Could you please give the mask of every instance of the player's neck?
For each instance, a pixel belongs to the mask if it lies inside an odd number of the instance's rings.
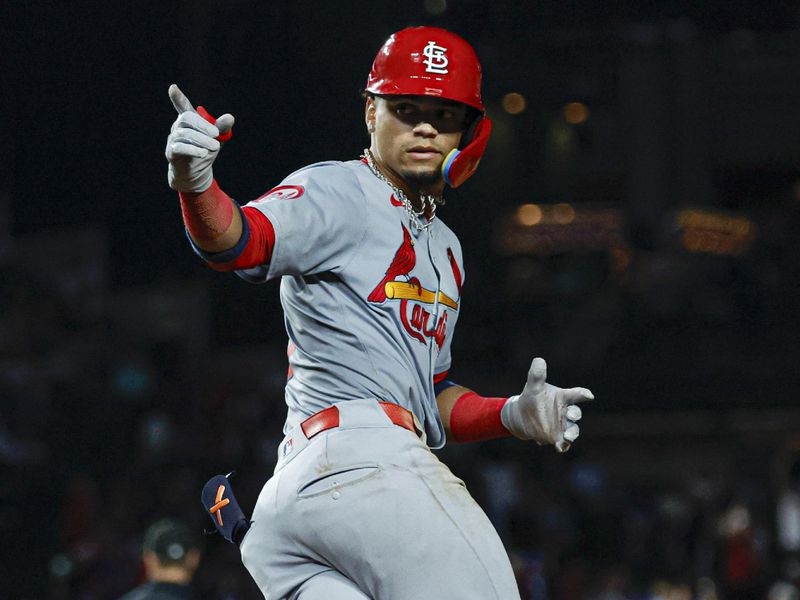
[[[377,158],[373,152],[373,159],[375,166],[388,181],[403,192],[411,203],[414,210],[420,212],[422,204],[421,195],[424,194],[429,195],[439,198],[443,192],[443,183],[432,186],[431,189],[415,189],[415,186],[387,167]],[[425,217],[429,219],[432,214],[432,209],[426,203],[425,210]]]
[[[162,583],[170,583],[180,585],[188,585],[192,577],[192,572],[183,567],[177,566],[160,566],[153,572],[149,573],[149,577],[150,581]]]

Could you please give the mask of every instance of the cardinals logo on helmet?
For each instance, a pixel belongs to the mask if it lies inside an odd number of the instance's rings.
[[[426,72],[441,74],[447,74],[448,72],[447,68],[449,61],[446,55],[447,48],[437,45],[435,41],[429,41],[422,52],[426,58],[423,62],[427,65]]]

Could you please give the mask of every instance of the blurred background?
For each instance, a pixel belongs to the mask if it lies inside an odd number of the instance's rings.
[[[484,98],[496,129],[478,173],[462,188],[449,192],[440,216],[460,235],[467,275],[462,310],[453,346],[452,378],[489,396],[518,393],[533,355],[546,356],[553,384],[590,386],[598,400],[585,408],[581,439],[566,456],[513,439],[447,448],[440,453],[490,515],[511,554],[527,600],[742,599],[797,600],[800,581],[800,281],[800,2],[663,2],[412,0],[406,2],[108,1],[5,2],[0,10],[1,108],[8,131],[0,140],[0,514],[4,598],[114,599],[143,580],[140,553],[144,527],[161,516],[182,516],[199,530],[209,525],[198,498],[206,478],[232,469],[239,499],[248,513],[273,467],[285,411],[286,342],[276,284],[256,286],[208,269],[192,254],[184,236],[177,199],[166,183],[165,139],[175,115],[166,88],[176,81],[194,103],[237,116],[235,136],[218,158],[214,172],[226,191],[244,204],[309,162],[356,159],[367,142],[360,93],[376,51],[390,33],[411,24],[443,25],[472,42],[484,66]],[[259,599],[234,547],[210,536],[195,584],[204,599]]]

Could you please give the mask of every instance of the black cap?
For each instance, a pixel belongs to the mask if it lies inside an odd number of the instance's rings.
[[[143,546],[144,551],[154,553],[162,565],[175,565],[183,563],[189,550],[199,548],[199,538],[183,523],[174,519],[165,518],[154,523],[145,531]]]

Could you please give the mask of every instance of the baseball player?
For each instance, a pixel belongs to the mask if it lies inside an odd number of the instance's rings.
[[[250,520],[244,518],[224,475],[210,480],[202,495],[210,516],[225,537],[239,544],[243,562],[266,598],[314,600],[519,599],[508,555],[490,522],[459,480],[431,453],[449,440],[466,442],[512,435],[566,451],[578,436],[579,402],[594,398],[586,388],[561,389],[546,382],[546,361],[534,358],[523,391],[510,398],[486,398],[448,379],[450,349],[465,277],[459,240],[436,214],[446,185],[458,187],[475,172],[492,130],[481,97],[481,70],[473,48],[459,36],[436,27],[407,28],[392,35],[377,53],[365,89],[365,124],[371,143],[359,160],[317,163],[298,170],[261,197],[241,207],[222,191],[212,174],[212,165],[235,120],[229,113],[215,119],[173,85],[168,92],[178,113],[167,142],[168,184],[179,193],[185,227],[194,250],[214,269],[234,272],[254,284],[281,277],[280,294],[288,336],[289,374],[285,395],[288,411],[274,475],[264,485]]]

